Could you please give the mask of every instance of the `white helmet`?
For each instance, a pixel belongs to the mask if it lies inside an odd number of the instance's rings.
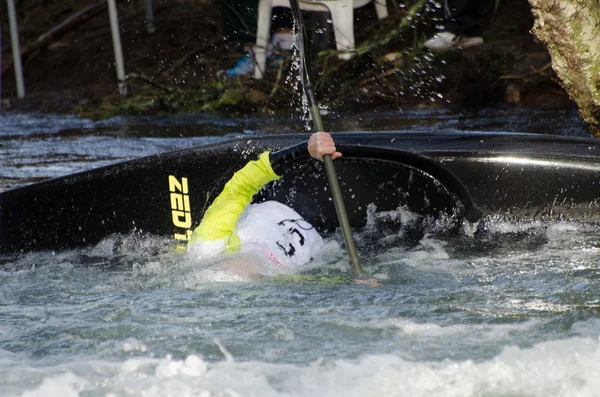
[[[310,261],[314,255],[323,245],[323,239],[311,224],[306,221],[296,211],[285,205],[275,201],[267,201],[262,203],[249,205],[238,221],[235,232],[241,241],[243,251],[257,251],[266,255],[277,267],[298,267]]]

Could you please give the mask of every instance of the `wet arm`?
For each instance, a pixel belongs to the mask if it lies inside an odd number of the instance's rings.
[[[237,240],[233,232],[242,213],[250,203],[254,195],[265,185],[280,178],[280,175],[284,174],[286,169],[291,168],[297,157],[307,153],[307,142],[274,152],[263,152],[258,160],[250,162],[235,174],[226,184],[222,192],[213,202],[206,211],[200,224],[193,232],[190,244],[200,241],[213,241],[226,240],[229,250],[234,250],[238,244]]]
[[[194,230],[190,242],[227,240],[231,237],[239,218],[256,193],[266,184],[279,178],[271,166],[269,158],[269,152],[263,152],[258,160],[251,161],[238,171],[234,175],[226,184],[223,190],[208,208],[199,226]]]

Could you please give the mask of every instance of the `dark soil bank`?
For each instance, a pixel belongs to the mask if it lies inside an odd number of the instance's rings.
[[[5,1],[0,6],[2,29],[2,110],[57,112],[72,112],[99,117],[130,113],[222,111],[252,112],[277,111],[299,103],[301,97],[291,56],[284,55],[284,63],[269,70],[263,81],[251,78],[217,79],[217,72],[232,66],[243,53],[242,45],[231,39],[224,38],[222,0],[154,0],[156,34],[147,34],[143,0],[118,2],[118,12],[130,95],[126,97],[119,96],[108,15],[105,7],[94,16],[28,53],[23,60],[27,98],[17,100]],[[340,61],[333,50],[332,38],[326,35],[312,51],[313,73],[319,102],[333,109],[351,110],[374,108],[427,107],[486,107],[493,106],[560,107],[574,106],[556,80],[547,51],[529,32],[533,23],[527,0],[505,0],[498,2],[482,3],[485,44],[474,48],[434,54],[422,49],[422,42],[435,33],[442,11],[433,3],[425,4],[411,20],[409,29],[399,29],[413,1],[399,6],[389,0],[390,17],[378,22],[371,4],[355,11],[357,48],[370,48],[365,53],[347,61]],[[50,31],[78,12],[96,3],[90,0],[31,0],[18,2],[21,48],[26,49],[43,34]],[[306,13],[306,23],[314,38],[323,18],[316,13]]]

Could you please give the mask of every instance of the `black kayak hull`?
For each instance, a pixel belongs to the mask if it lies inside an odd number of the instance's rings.
[[[526,134],[496,133],[407,134],[403,133],[336,133],[335,140],[344,156],[335,162],[351,226],[358,227],[365,225],[367,205],[373,204],[380,210],[391,210],[402,207],[427,217],[449,217],[458,222],[475,222],[482,218],[498,216],[511,221],[575,221],[595,224],[600,222],[600,152],[595,139]],[[205,210],[234,172],[265,149],[274,150],[307,140],[308,134],[295,135],[245,136],[235,137],[213,144],[151,156],[50,180],[0,193],[0,252],[9,253],[43,250],[60,250],[96,244],[108,236],[135,232],[171,238],[184,245],[192,229],[199,223]],[[307,157],[299,159],[296,166],[257,196],[256,200],[275,199],[292,206],[322,231],[331,233],[337,226],[337,219],[321,163]]]

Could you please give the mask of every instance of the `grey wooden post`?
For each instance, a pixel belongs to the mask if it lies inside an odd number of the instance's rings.
[[[115,0],[108,0],[108,5],[110,22],[114,52],[116,69],[120,95],[127,95],[127,86],[121,42],[120,34],[119,30],[117,9]]]
[[[17,94],[19,98],[23,98],[25,94],[24,82],[22,66],[20,50],[17,21],[14,0],[7,0],[9,21],[12,47],[13,60],[17,89]]]
[[[145,0],[145,6],[146,24],[147,30],[149,34],[152,34],[156,32],[156,27],[154,21],[153,8],[152,4],[152,0]]]

